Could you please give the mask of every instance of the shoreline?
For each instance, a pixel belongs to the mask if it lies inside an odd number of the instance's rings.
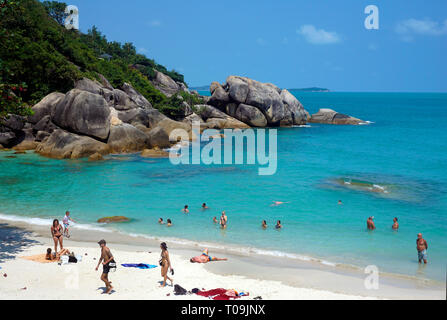
[[[229,250],[211,248],[209,254],[221,257],[227,257],[229,261],[203,264],[200,268],[216,277],[231,278],[238,277],[258,283],[271,282],[288,288],[288,291],[301,290],[311,290],[336,296],[328,299],[336,299],[337,295],[349,299],[365,298],[382,299],[445,299],[445,288],[441,282],[419,279],[403,275],[380,273],[379,290],[366,290],[364,284],[366,274],[360,269],[329,266],[313,261],[302,261],[285,257],[274,257],[253,253],[236,253]],[[97,248],[96,242],[101,238],[105,238],[113,251],[122,250],[127,253],[132,251],[143,252],[159,255],[159,243],[163,240],[127,235],[119,232],[96,230],[84,230],[72,227],[71,231],[72,237],[68,240],[64,237],[64,243],[69,248]],[[0,219],[1,224],[22,229],[32,233],[31,238],[47,247],[53,247],[53,243],[49,235],[48,226],[34,225],[24,222],[6,220]],[[171,254],[177,260],[186,261],[185,269],[192,269],[195,264],[189,264],[189,258],[200,254],[203,248],[197,243],[193,244],[167,243]],[[293,296],[281,295],[279,299],[297,299]],[[182,284],[182,278],[178,283]],[[192,296],[186,296],[189,300]]]

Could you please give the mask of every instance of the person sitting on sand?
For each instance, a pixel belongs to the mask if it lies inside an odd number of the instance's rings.
[[[281,229],[282,227],[280,220],[278,220],[276,225],[275,226],[276,229]]]
[[[47,260],[51,260],[49,261],[53,260],[52,249],[50,248],[48,248],[47,251],[45,258]]]
[[[367,229],[369,230],[373,230],[375,229],[375,225],[373,219],[375,218],[372,216],[368,218],[367,221]]]
[[[207,203],[203,203],[202,206],[202,210],[205,210],[210,208],[205,204]]]
[[[207,247],[202,253],[200,256],[196,256],[190,259],[190,262],[193,263],[207,263],[213,261],[226,261],[229,259],[225,258],[220,258],[209,256]]]
[[[158,223],[160,224],[164,224],[163,218],[159,218]]]
[[[173,284],[173,279],[169,278],[168,275],[168,269],[172,270],[171,271],[171,274],[174,274],[174,271],[171,265],[167,244],[164,242],[160,244],[161,252],[160,267],[161,265],[161,275],[163,278],[163,283],[162,281],[161,287],[165,287],[166,285],[166,280],[169,280],[171,283],[171,287]]]
[[[98,264],[95,270],[97,271],[102,261],[103,269],[103,270],[102,274],[100,278],[105,284],[106,285],[106,289],[105,293],[110,294],[113,289],[111,283],[108,278],[108,275],[111,268],[116,268],[116,264],[114,260],[114,258],[110,250],[106,245],[106,241],[101,239],[98,243],[101,249],[101,256],[99,260]]]
[[[225,211],[222,211],[222,214],[219,222],[221,226],[222,229],[226,229],[227,225],[228,219],[225,213]]]
[[[58,219],[54,219],[53,222],[53,224],[51,228],[51,234],[54,241],[54,251],[57,255],[57,249],[58,243],[59,243],[61,251],[63,248],[63,232],[62,227],[59,223],[59,221]]]
[[[262,223],[262,228],[265,229],[267,228],[267,225],[266,220],[263,220]]]
[[[76,222],[75,220],[70,217],[70,212],[68,211],[67,210],[63,219],[64,231],[64,236],[67,236],[65,237],[70,238],[69,231],[69,222],[71,221]]]
[[[170,227],[172,226],[172,222],[171,219],[167,219],[167,226]]]
[[[189,213],[188,205],[185,205],[183,209],[182,210],[183,213]]]
[[[393,220],[393,222],[392,229],[394,230],[398,230],[399,226],[398,222],[398,218],[396,216]]]

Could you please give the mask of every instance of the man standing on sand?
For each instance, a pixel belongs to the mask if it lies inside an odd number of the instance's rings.
[[[373,230],[375,229],[375,225],[373,219],[375,218],[373,217],[369,217],[367,220],[367,229],[369,230]]]
[[[420,232],[417,236],[416,245],[417,243],[418,259],[419,263],[421,263],[423,259],[425,265],[426,263],[427,265],[427,253],[428,245],[426,240],[422,238],[422,234]]]
[[[104,282],[106,286],[106,290],[105,293],[110,294],[113,288],[110,281],[108,279],[108,274],[111,268],[116,268],[116,264],[114,260],[114,258],[110,250],[106,245],[106,241],[105,240],[101,240],[97,243],[100,245],[101,249],[101,256],[99,260],[98,264],[95,270],[97,271],[102,261],[103,267],[103,272],[100,279]]]

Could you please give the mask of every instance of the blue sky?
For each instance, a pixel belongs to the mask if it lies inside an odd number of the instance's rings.
[[[206,85],[214,81],[224,82],[228,75],[247,76],[263,82],[271,82],[281,87],[296,88],[315,86],[330,88],[335,91],[414,91],[447,92],[447,0],[422,1],[418,0],[360,0],[332,1],[315,0],[309,1],[263,0],[215,1],[209,0],[179,1],[175,0],[163,1],[134,0],[128,1],[102,0],[66,0],[67,4],[76,5],[79,9],[80,30],[85,32],[94,24],[111,40],[134,43],[138,50],[169,68],[184,73],[186,82],[191,86]],[[364,25],[366,5],[376,5],[379,10],[379,30],[367,30]]]

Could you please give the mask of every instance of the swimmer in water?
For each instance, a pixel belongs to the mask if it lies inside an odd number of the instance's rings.
[[[183,213],[189,213],[188,205],[185,205],[183,209],[182,210]]]
[[[203,203],[202,206],[202,210],[205,210],[210,208],[205,204],[207,203]]]
[[[394,230],[398,230],[399,226],[398,219],[396,216],[393,220],[393,222],[392,229]]]
[[[164,224],[163,218],[159,218],[158,223],[160,224]]]
[[[373,215],[371,218],[370,216],[367,220],[367,228],[368,230],[372,230],[376,229],[373,219],[374,219]]]
[[[172,222],[171,219],[167,219],[167,226],[170,227],[172,226]]]
[[[278,220],[276,225],[275,226],[276,229],[281,229],[282,227],[280,220]]]
[[[342,201],[340,200],[338,200],[338,205],[343,205]]]
[[[226,229],[227,225],[228,218],[227,217],[224,210],[223,212],[222,210],[222,214],[219,222],[221,226],[222,229]]]
[[[213,223],[218,223],[217,218],[218,217],[214,217],[213,219]]]
[[[265,229],[267,228],[267,225],[266,220],[263,220],[262,223],[262,228]]]

